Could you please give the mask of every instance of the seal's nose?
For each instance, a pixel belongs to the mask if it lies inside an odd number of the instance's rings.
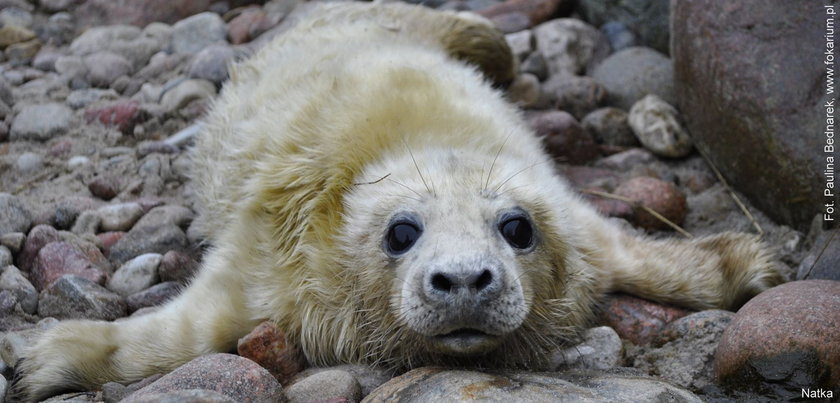
[[[451,267],[431,269],[426,278],[423,287],[428,300],[449,303],[458,302],[467,303],[484,301],[496,297],[502,287],[501,282],[500,269],[492,265],[485,264],[465,267],[460,265]]]

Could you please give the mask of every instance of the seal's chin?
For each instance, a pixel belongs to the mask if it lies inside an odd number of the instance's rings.
[[[440,351],[446,354],[460,356],[467,356],[485,353],[493,349],[499,345],[502,338],[499,336],[492,335],[476,329],[468,328],[462,328],[443,334],[432,336],[430,339],[434,346]]]

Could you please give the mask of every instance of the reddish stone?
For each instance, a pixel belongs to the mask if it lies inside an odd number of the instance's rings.
[[[271,322],[263,322],[247,335],[238,341],[237,350],[239,355],[250,359],[267,369],[283,386],[288,386],[293,377],[305,367],[302,355],[298,349],[287,344],[284,333]]]
[[[715,356],[715,372],[719,379],[727,383],[738,385],[752,385],[758,379],[785,387],[797,397],[801,388],[817,389],[822,388],[832,389],[840,386],[840,313],[840,282],[829,280],[806,280],[786,283],[761,293],[743,306],[723,334]]]
[[[667,324],[690,313],[686,310],[679,308],[663,305],[636,297],[623,294],[616,294],[608,297],[600,317],[602,322],[616,330],[621,338],[629,340],[638,345],[643,345],[653,341]]]
[[[175,281],[181,283],[186,283],[191,279],[199,267],[199,263],[187,254],[173,250],[166,253],[163,257],[158,268],[159,277],[162,282],[171,281]]]
[[[183,365],[149,385],[130,395],[125,402],[129,402],[150,395],[192,389],[203,389],[218,392],[238,402],[260,402],[285,401],[282,388],[269,372],[252,361],[245,358],[230,354],[213,354],[199,357]]]
[[[50,147],[48,151],[48,155],[54,157],[63,157],[69,155],[72,149],[73,141],[64,139],[54,144]]]
[[[98,121],[104,125],[116,127],[125,134],[131,134],[135,125],[139,119],[140,115],[140,105],[138,101],[134,100],[128,101],[116,101],[104,106],[94,107],[86,109],[84,115],[87,122]]]
[[[145,290],[138,292],[127,297],[126,301],[128,308],[128,312],[131,313],[143,308],[161,305],[166,302],[172,299],[180,293],[181,289],[181,285],[175,282],[170,281],[155,285]]]
[[[603,215],[611,217],[616,217],[626,219],[631,219],[634,213],[633,208],[630,204],[619,200],[604,198],[596,195],[586,194],[583,196]]]
[[[153,22],[161,22],[172,24],[188,16],[202,12],[207,10],[214,0],[88,0],[76,9],[75,14],[80,27],[98,25],[128,24],[143,27]]]
[[[40,250],[46,245],[52,242],[60,241],[61,237],[56,229],[48,225],[41,224],[34,227],[29,231],[23,248],[17,257],[17,267],[24,272],[30,272],[35,263],[35,260]]]
[[[88,184],[89,191],[95,196],[104,200],[111,200],[118,195],[122,186],[122,182],[121,178],[113,175],[105,174],[93,178]]]
[[[608,191],[616,186],[619,176],[616,172],[608,169],[596,168],[585,166],[568,166],[563,169],[564,176],[568,179],[572,186],[579,188],[587,188],[596,187]]]
[[[597,158],[599,154],[599,150],[590,133],[584,130],[572,115],[563,111],[549,111],[551,112],[535,113],[530,116],[530,123],[537,135],[542,137],[548,151],[557,161],[572,164],[583,164]]]
[[[40,291],[65,274],[71,274],[79,276],[101,285],[107,281],[108,275],[101,270],[83,253],[73,245],[67,242],[52,242],[40,249],[31,272],[30,279],[35,287]]]
[[[127,232],[119,231],[113,232],[107,232],[101,233],[96,235],[102,243],[102,250],[104,255],[107,256],[109,255],[111,247],[124,236]]]
[[[567,8],[574,3],[566,0],[508,0],[500,4],[496,4],[477,11],[478,14],[488,18],[492,18],[500,15],[518,13],[524,14],[528,16],[532,26],[537,25],[549,19],[559,13],[561,8]]]
[[[230,20],[228,24],[228,37],[231,43],[235,45],[244,43],[250,41],[267,29],[262,29],[269,24],[268,17],[261,7],[252,6],[242,10],[239,15]]]
[[[675,224],[679,225],[685,217],[687,208],[685,195],[670,183],[651,177],[636,177],[622,184],[615,190],[615,194],[637,203],[632,221],[638,226],[650,230],[658,230],[671,229],[669,225],[638,206],[645,206],[658,213]]]

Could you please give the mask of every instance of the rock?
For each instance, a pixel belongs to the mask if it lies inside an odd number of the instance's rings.
[[[122,185],[122,181],[121,178],[113,175],[104,174],[94,177],[88,184],[88,190],[95,196],[104,200],[110,200],[117,196]]]
[[[664,157],[677,158],[686,156],[692,149],[691,139],[680,123],[676,109],[655,95],[648,95],[633,105],[628,116],[629,125],[640,142],[648,149],[654,153]]]
[[[582,129],[573,116],[566,112],[560,111],[536,113],[529,121],[538,136],[542,137],[548,151],[556,160],[574,164],[582,164],[592,160],[597,157],[599,152],[592,137]]]
[[[110,249],[127,233],[120,231],[116,231],[114,232],[106,232],[100,233],[96,235],[102,245],[102,251],[105,256],[110,256]]]
[[[212,0],[86,0],[76,11],[81,26],[109,24],[128,24],[142,27],[155,22],[162,22],[170,24],[194,14],[207,10],[211,6]]]
[[[699,390],[715,384],[713,369],[713,358],[722,334],[735,315],[731,312],[720,310],[709,310],[692,314],[676,320],[665,326],[653,343],[655,347],[636,357],[633,366],[647,371],[650,375],[659,376],[676,385],[694,390]]]
[[[814,280],[818,279],[835,280],[840,281],[840,252],[840,229],[832,230],[821,232],[814,241],[813,245],[804,258],[799,266],[796,277],[797,280]]]
[[[163,256],[157,271],[162,282],[173,281],[185,284],[192,278],[199,267],[199,263],[188,255],[177,251],[170,251]]]
[[[202,79],[190,79],[183,81],[174,87],[163,93],[161,100],[161,104],[167,112],[174,113],[193,101],[203,99],[209,99],[215,96],[216,92],[215,86],[212,82]]]
[[[802,389],[836,389],[840,384],[840,340],[837,336],[840,319],[840,282],[828,280],[805,280],[783,284],[759,294],[741,308],[723,334],[715,356],[714,367],[718,379],[741,390],[754,389],[765,392],[770,390],[784,400],[801,397]]]
[[[582,189],[587,188],[596,188],[605,191],[610,191],[616,187],[619,179],[619,174],[611,170],[598,168],[594,168],[586,166],[568,166],[563,169],[563,175],[570,183],[573,187]]]
[[[827,161],[826,145],[827,111],[824,103],[832,100],[834,95],[825,96],[826,66],[824,62],[825,46],[803,46],[804,43],[824,43],[826,16],[803,3],[750,1],[728,4],[705,0],[675,3],[673,10],[673,51],[678,108],[683,109],[686,126],[699,150],[703,151],[733,187],[744,193],[752,203],[775,221],[806,231],[815,215],[824,213],[824,204],[838,201],[837,192],[831,197],[824,197]],[[751,55],[763,55],[758,59],[744,54],[743,49],[751,49]],[[819,62],[802,64],[803,59]],[[800,21],[791,26],[788,21]],[[815,133],[809,137],[800,133]],[[761,66],[775,66],[768,70]]]
[[[611,155],[598,161],[595,165],[599,167],[611,169],[616,171],[625,172],[631,171],[634,167],[654,162],[656,159],[653,154],[646,150],[641,148],[633,148],[628,150]]]
[[[6,79],[0,76],[0,101],[11,107],[15,103],[14,97],[11,86]]]
[[[274,26],[280,20],[277,18],[272,18],[261,7],[248,7],[230,21],[227,27],[228,37],[231,43],[235,45],[251,41]]]
[[[125,25],[96,26],[87,30],[73,41],[69,49],[74,55],[83,56],[105,51],[120,55],[130,62],[133,71],[137,71],[147,64],[152,55],[161,50],[161,44],[153,38],[145,36],[139,28]]]
[[[72,171],[81,168],[85,166],[89,166],[91,163],[90,159],[84,156],[77,155],[68,159],[67,164],[67,168]]]
[[[21,174],[25,175],[29,175],[37,173],[43,169],[43,157],[37,154],[30,152],[25,152],[19,156],[15,162],[15,169]]]
[[[628,340],[638,345],[644,345],[653,340],[662,330],[668,324],[688,314],[685,310],[679,308],[666,306],[625,294],[616,294],[609,297],[606,301],[600,317],[602,322],[616,330],[620,337]]]
[[[554,101],[556,108],[570,113],[577,119],[581,119],[590,112],[596,109],[603,103],[606,98],[606,93],[602,87],[594,80],[588,77],[568,76],[555,76],[544,84],[544,91],[549,94]]]
[[[623,109],[627,110],[631,108],[633,104],[649,94],[655,94],[669,104],[674,104],[676,100],[673,84],[674,70],[671,60],[664,55],[652,49],[643,47],[631,47],[612,54],[595,67],[591,75],[608,92],[608,102]]]
[[[104,231],[128,231],[144,214],[144,210],[137,202],[130,202],[126,203],[114,204],[103,206],[96,210],[101,219],[100,229]]]
[[[236,401],[221,393],[204,389],[185,389],[162,393],[153,393],[140,397],[127,399],[123,402],[134,403],[183,403],[187,402],[202,403],[236,403]]]
[[[0,246],[6,247],[12,253],[16,254],[22,251],[26,239],[26,235],[21,232],[11,232],[0,235]]]
[[[142,158],[150,154],[156,153],[165,154],[175,154],[181,151],[177,146],[167,143],[164,141],[145,141],[140,143],[137,147],[137,151],[138,157]]]
[[[135,225],[139,227],[148,226],[157,226],[174,225],[183,228],[187,228],[194,218],[196,214],[188,208],[178,205],[165,205],[161,206],[156,206],[147,212],[139,222]]]
[[[572,368],[604,370],[619,366],[623,358],[623,348],[621,340],[615,330],[606,326],[588,329],[583,335],[583,342],[575,346],[554,353],[552,360],[552,367],[560,369]]]
[[[88,88],[84,89],[76,90],[70,93],[65,101],[68,106],[74,109],[78,109],[86,107],[89,105],[101,100],[113,100],[119,98],[117,92],[112,89],[106,89]]]
[[[614,193],[619,196],[629,199],[641,206],[645,206],[658,213],[675,224],[681,224],[686,214],[686,199],[684,194],[672,184],[661,180],[649,177],[636,177],[620,185]],[[672,227],[639,207],[634,209],[635,213],[632,221],[640,227],[651,230],[666,230]]]
[[[237,353],[241,356],[252,360],[268,370],[281,384],[288,385],[294,376],[304,368],[306,364],[301,352],[294,346],[287,343],[285,333],[279,329],[271,322],[263,322],[254,329],[250,333],[239,340],[237,346]]]
[[[11,45],[5,49],[5,57],[13,64],[29,64],[31,60],[38,52],[41,48],[42,42],[37,39]]]
[[[212,354],[199,357],[183,365],[149,385],[130,395],[126,402],[134,401],[152,394],[170,392],[191,389],[203,389],[218,392],[237,402],[255,402],[282,401],[283,397],[282,388],[269,372],[248,359],[229,354]]]
[[[23,249],[17,257],[17,265],[23,272],[29,272],[35,264],[36,258],[40,250],[49,243],[58,241],[61,239],[56,229],[48,225],[36,225],[29,233],[26,239]]]
[[[525,30],[505,35],[506,42],[510,48],[512,53],[518,60],[523,61],[526,57],[532,53],[535,48],[535,40],[531,30]]]
[[[361,400],[361,390],[358,381],[350,374],[344,371],[332,369],[316,373],[293,384],[285,390],[286,397],[291,402],[332,401],[348,401],[352,402]]]
[[[520,71],[523,73],[527,73],[532,74],[542,81],[547,79],[549,75],[547,64],[541,53],[537,52],[533,52],[520,64]]]
[[[624,24],[639,35],[639,39],[646,45],[664,53],[669,51],[670,16],[669,0],[580,0],[579,10],[585,19],[594,25],[599,26],[611,21],[616,21]]]
[[[509,101],[523,108],[535,107],[540,100],[541,94],[539,80],[536,76],[528,73],[522,73],[517,76],[507,89],[507,97]]]
[[[76,31],[76,25],[73,16],[65,12],[59,12],[49,17],[44,25],[42,25],[39,35],[45,42],[54,46],[59,46],[67,44],[74,39]]]
[[[126,315],[126,306],[122,298],[88,279],[73,275],[63,275],[56,280],[40,293],[38,308],[38,315],[43,316],[49,316],[61,319],[84,319],[113,320]]]
[[[32,222],[32,215],[29,210],[17,197],[7,193],[0,193],[0,234],[15,232],[27,232]]]
[[[15,7],[7,7],[0,9],[0,26],[16,26],[28,28],[32,28],[33,18],[31,13],[23,8]]]
[[[73,122],[73,111],[69,108],[61,104],[55,103],[50,103],[46,104],[32,105],[23,107],[12,123],[10,134],[11,141],[45,141],[59,135],[63,134],[69,129]]]
[[[36,36],[34,32],[27,28],[13,25],[5,25],[0,28],[0,49],[6,48],[12,45],[22,43],[34,39]]]
[[[225,41],[227,30],[224,22],[217,14],[210,12],[203,12],[179,21],[173,25],[172,44],[173,50],[177,53],[184,53],[193,54],[197,53],[209,45]]]
[[[7,265],[0,269],[0,290],[4,290],[11,291],[16,297],[20,304],[23,311],[29,314],[33,314],[37,311],[38,297],[38,292],[35,288],[23,275],[16,267]]]
[[[228,67],[230,63],[234,61],[235,55],[233,49],[229,46],[221,44],[214,44],[206,47],[197,53],[194,57],[189,67],[188,76],[195,79],[205,79],[219,85],[228,78]]]
[[[542,23],[550,19],[561,10],[564,10],[570,7],[572,2],[564,0],[509,0],[481,9],[476,13],[494,21],[498,17],[506,15],[522,15],[526,17],[527,24],[524,28]]]
[[[188,250],[188,245],[185,233],[178,227],[174,225],[150,226],[142,226],[138,223],[118,241],[112,246],[109,257],[115,264],[121,264],[143,253],[156,253],[163,254],[171,250],[184,251]]]
[[[34,343],[43,332],[55,326],[59,321],[53,318],[44,318],[37,323],[35,327],[22,330],[5,332],[5,336],[0,335],[0,358],[6,363],[17,363],[26,348]]]
[[[124,297],[144,290],[159,282],[157,271],[162,258],[161,254],[149,253],[137,257],[127,262],[117,269],[107,284],[108,289]]]
[[[124,134],[132,135],[135,126],[143,117],[139,102],[134,100],[119,100],[105,105],[89,108],[85,112],[85,119],[89,122],[98,121],[104,125],[118,128]]]
[[[39,7],[44,11],[50,13],[54,13],[71,10],[70,8],[77,5],[80,1],[78,0],[39,0]]]
[[[83,277],[88,280],[100,284],[104,284],[108,276],[102,269],[92,262],[89,257],[75,246],[67,242],[51,242],[40,249],[29,277],[37,290],[44,290],[55,280],[66,274],[71,274]]]
[[[90,54],[84,57],[83,60],[87,69],[87,80],[94,86],[104,88],[109,87],[119,77],[131,74],[133,69],[131,63],[123,56],[107,51],[103,51]]]
[[[82,212],[98,208],[102,203],[98,200],[87,197],[69,197],[63,199],[56,204],[54,216],[52,222],[55,227],[61,229],[66,229],[71,227],[77,218]]]
[[[298,374],[292,382],[293,383],[310,376],[321,372],[333,370],[338,370],[349,373],[356,379],[360,386],[362,399],[378,387],[392,379],[394,375],[392,371],[386,370],[379,368],[374,368],[364,365],[345,364],[331,367],[320,368],[316,367],[308,368]]]
[[[611,21],[604,24],[600,27],[601,32],[605,35],[613,52],[615,52],[638,45],[636,34],[623,23],[618,21]],[[668,52],[665,48],[662,52]]]
[[[564,18],[552,20],[541,24],[533,29],[536,40],[536,48],[545,58],[551,75],[575,75],[582,72],[595,53],[598,43],[603,39],[601,33],[593,27],[577,19]]]
[[[55,71],[55,64],[59,57],[64,56],[58,52],[51,48],[42,48],[35,56],[32,61],[32,66],[37,69],[43,71],[47,72],[51,71]]]
[[[586,130],[591,133],[596,142],[612,146],[629,147],[634,147],[640,145],[628,122],[627,113],[620,109],[612,107],[605,107],[593,111],[585,116],[581,122],[582,127]]]
[[[462,401],[486,400],[491,401],[589,401],[593,402],[640,401],[700,402],[699,398],[690,392],[657,379],[641,376],[632,371],[606,373],[588,370],[573,370],[561,372],[497,371],[485,373],[473,371],[423,367],[413,370],[392,380],[376,389],[366,398],[366,402],[375,403],[390,401]]]
[[[145,290],[133,294],[127,297],[126,300],[129,313],[134,312],[140,309],[150,307],[161,305],[179,295],[182,287],[181,284],[174,282],[165,282],[152,286]]]
[[[13,263],[13,257],[11,252],[5,245],[0,245],[0,268],[14,264]]]
[[[513,13],[501,14],[490,18],[490,21],[494,24],[497,29],[504,34],[515,33],[532,27],[530,19],[527,15],[520,12],[511,12]]]
[[[102,218],[96,211],[83,211],[76,219],[71,229],[72,233],[83,236],[88,235],[95,235],[100,229]]]

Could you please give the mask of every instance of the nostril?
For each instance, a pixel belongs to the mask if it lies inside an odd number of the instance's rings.
[[[431,277],[431,282],[433,289],[440,291],[446,292],[450,292],[452,288],[453,284],[445,275],[438,273]]]
[[[491,284],[493,280],[493,276],[490,270],[485,269],[477,279],[475,283],[475,287],[477,291],[481,291]]]

